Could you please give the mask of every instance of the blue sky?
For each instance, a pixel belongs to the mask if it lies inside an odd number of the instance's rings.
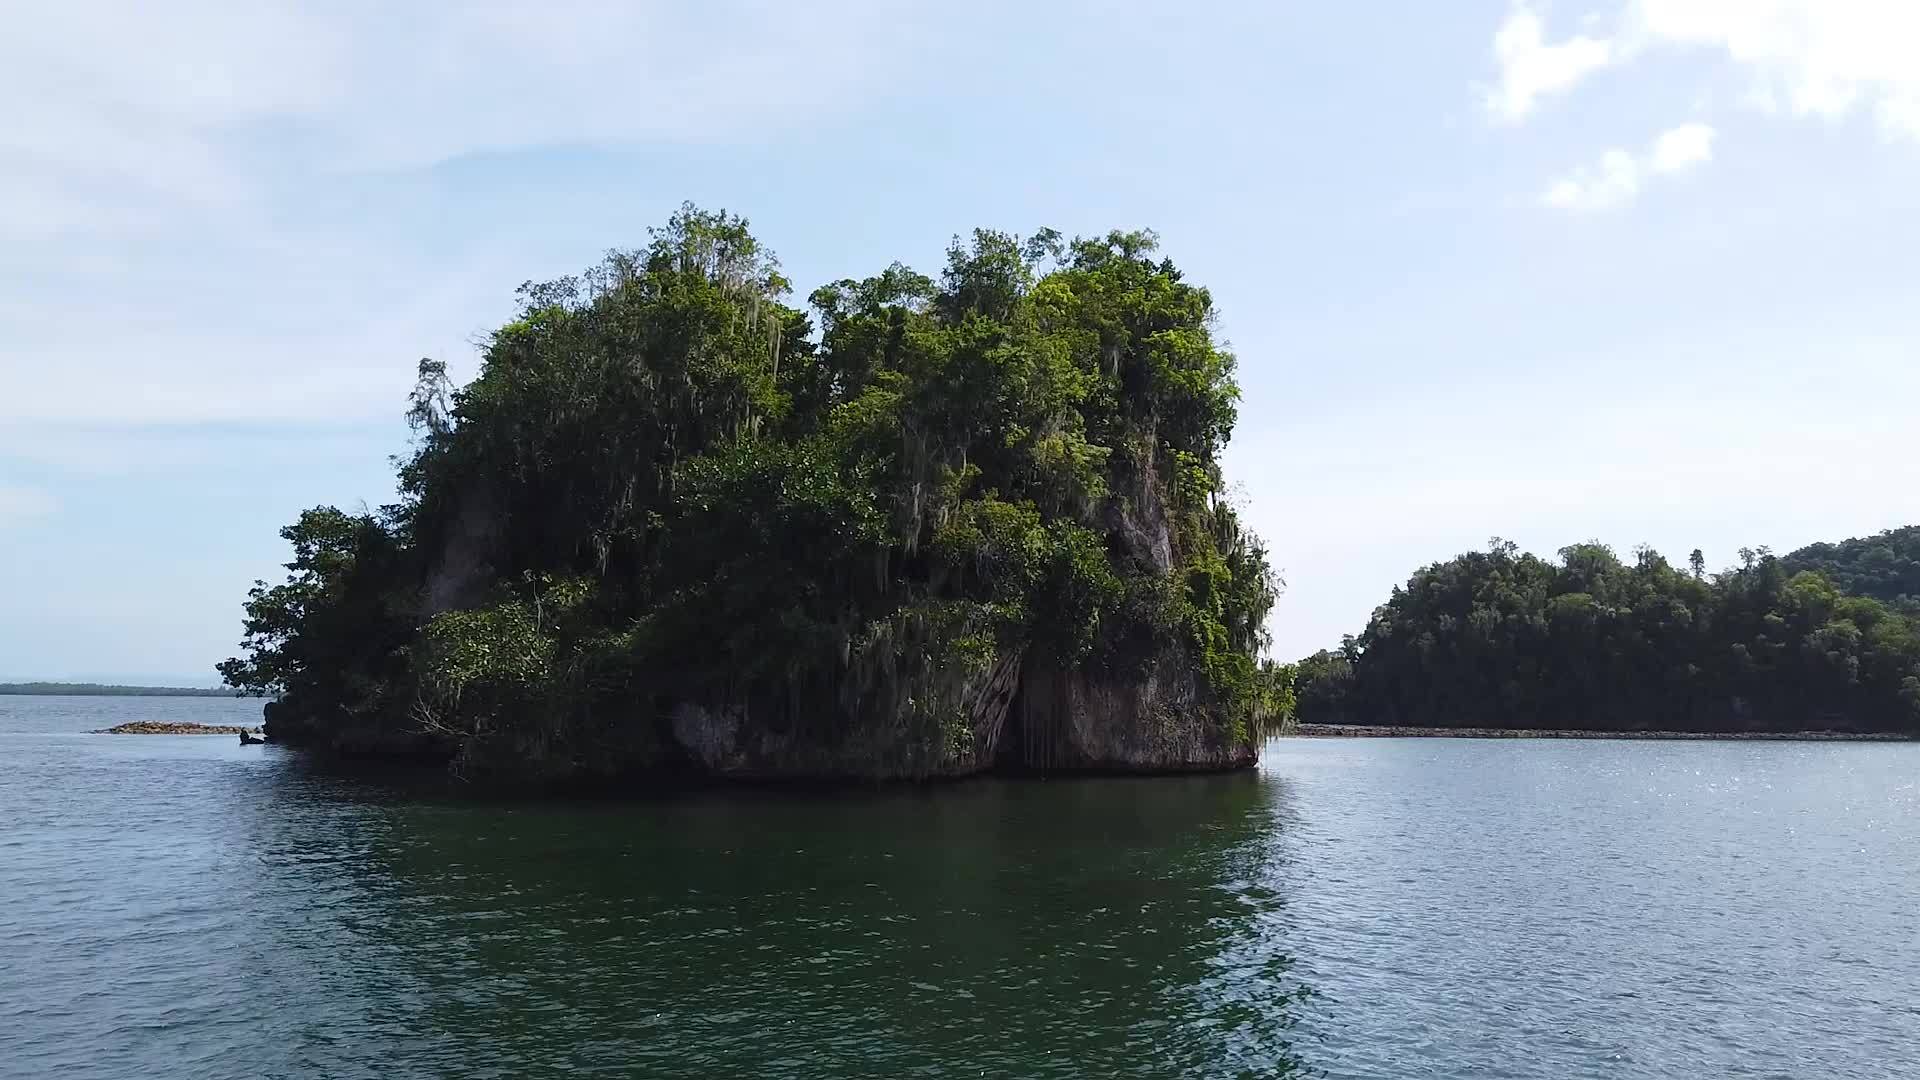
[[[898,260],[935,270],[949,236],[980,225],[1019,231],[1151,226],[1191,277],[1212,287],[1245,392],[1228,474],[1290,584],[1272,621],[1276,654],[1291,658],[1350,633],[1412,568],[1503,535],[1541,552],[1590,537],[1730,563],[1740,545],[1792,546],[1920,521],[1920,299],[1920,8],[1901,0],[1596,0],[1592,3],[1284,3],[888,5],[617,4],[303,5],[70,3],[17,10],[0,45],[0,675],[195,678],[233,651],[245,587],[284,559],[276,529],[308,505],[386,502],[414,361],[430,354],[471,375],[476,337],[508,315],[517,283],[574,272],[607,247],[634,245],[684,199],[745,213],[802,289]]]

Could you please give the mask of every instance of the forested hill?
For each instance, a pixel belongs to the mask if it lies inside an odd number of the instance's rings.
[[[1456,727],[1733,732],[1814,730],[1920,733],[1920,626],[1872,597],[1849,595],[1819,572],[1793,572],[1788,560],[1745,550],[1739,567],[1709,575],[1697,550],[1684,570],[1644,547],[1627,563],[1602,544],[1563,548],[1557,561],[1520,553],[1513,544],[1496,541],[1487,552],[1469,553],[1419,570],[1382,605],[1359,636],[1301,662],[1296,684],[1301,722]]]
[[[231,686],[279,696],[266,713],[276,739],[358,752],[445,755],[460,775],[539,781],[670,772],[763,776],[927,777],[991,769],[1182,769],[1251,766],[1261,725],[1286,713],[1287,680],[1259,657],[1276,586],[1261,547],[1221,496],[1220,455],[1236,418],[1235,358],[1212,340],[1213,300],[1136,232],[1069,241],[1048,229],[1025,239],[986,230],[954,243],[938,279],[893,263],[869,279],[829,282],[792,307],[789,284],[740,218],[684,207],[639,250],[617,252],[579,277],[522,287],[520,313],[487,339],[480,376],[456,391],[439,362],[423,361],[410,413],[419,441],[400,469],[401,502],[369,515],[318,506],[282,531],[294,549],[287,580],[254,588],[246,603],[244,654],[221,665]]]
[[[1836,543],[1818,543],[1796,550],[1782,559],[1789,574],[1804,571],[1818,571],[1844,591],[1875,598],[1912,616],[1920,616],[1920,525],[1890,530],[1871,537],[1852,538]]]

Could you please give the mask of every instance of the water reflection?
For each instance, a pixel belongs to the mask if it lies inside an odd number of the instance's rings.
[[[291,953],[314,958],[299,981],[323,1001],[296,1041],[309,1049],[290,1069],[361,1062],[368,1046],[445,1076],[532,1076],[584,1071],[614,1075],[1298,1075],[1290,1034],[1296,994],[1279,933],[1282,898],[1273,888],[1273,783],[1252,775],[1135,780],[981,783],[816,797],[734,791],[644,805],[477,805],[401,799],[292,770],[268,847],[314,900],[301,923],[275,929]]]

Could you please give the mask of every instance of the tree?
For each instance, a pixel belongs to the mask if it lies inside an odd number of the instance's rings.
[[[1784,569],[1791,574],[1810,570],[1823,574],[1845,591],[1869,596],[1910,615],[1920,616],[1920,526],[1908,526],[1867,537],[1853,538],[1836,543],[1818,543],[1796,550],[1782,559]]]
[[[256,581],[245,605],[243,648],[249,655],[224,661],[217,667],[226,683],[248,694],[292,696],[309,700],[315,709],[360,709],[374,704],[369,682],[393,670],[411,626],[403,596],[394,592],[389,580],[409,565],[397,537],[385,523],[371,515],[350,515],[332,507],[316,507],[280,533],[294,547],[287,580],[278,586]]]
[[[416,382],[410,394],[407,415],[409,426],[417,433],[426,437],[445,435],[450,429],[451,422],[449,413],[452,385],[447,375],[445,362],[423,357],[418,364]]]

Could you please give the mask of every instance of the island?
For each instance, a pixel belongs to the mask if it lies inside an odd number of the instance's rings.
[[[1883,550],[1848,581],[1869,580],[1896,603],[1913,592],[1882,544],[1816,545],[1782,558],[1763,548],[1742,550],[1739,565],[1711,575],[1698,549],[1678,568],[1649,547],[1636,550],[1630,563],[1599,542],[1569,546],[1554,561],[1523,553],[1511,542],[1495,539],[1487,551],[1467,553],[1419,570],[1378,608],[1362,633],[1299,662],[1296,671],[1297,715],[1304,733],[1624,736],[1920,737],[1920,626],[1899,607],[1845,590],[1828,573],[1850,565],[1847,554]]]
[[[1225,496],[1219,460],[1236,418],[1235,358],[1213,339],[1214,303],[1139,231],[1069,240],[1049,229],[1024,238],[984,229],[953,243],[938,279],[894,263],[870,278],[833,281],[791,305],[789,282],[740,217],[684,206],[638,250],[618,251],[578,276],[521,287],[518,315],[487,337],[478,378],[455,389],[442,361],[420,361],[408,413],[416,443],[398,466],[400,502],[365,513],[318,506],[282,531],[294,551],[284,583],[257,583],[245,603],[243,654],[220,665],[231,687],[271,696],[265,726],[276,742],[343,753],[434,760],[466,780],[538,785],[656,777],[926,779],[989,772],[1156,772],[1242,768],[1291,712],[1288,670],[1261,659],[1277,584],[1263,548]]]

